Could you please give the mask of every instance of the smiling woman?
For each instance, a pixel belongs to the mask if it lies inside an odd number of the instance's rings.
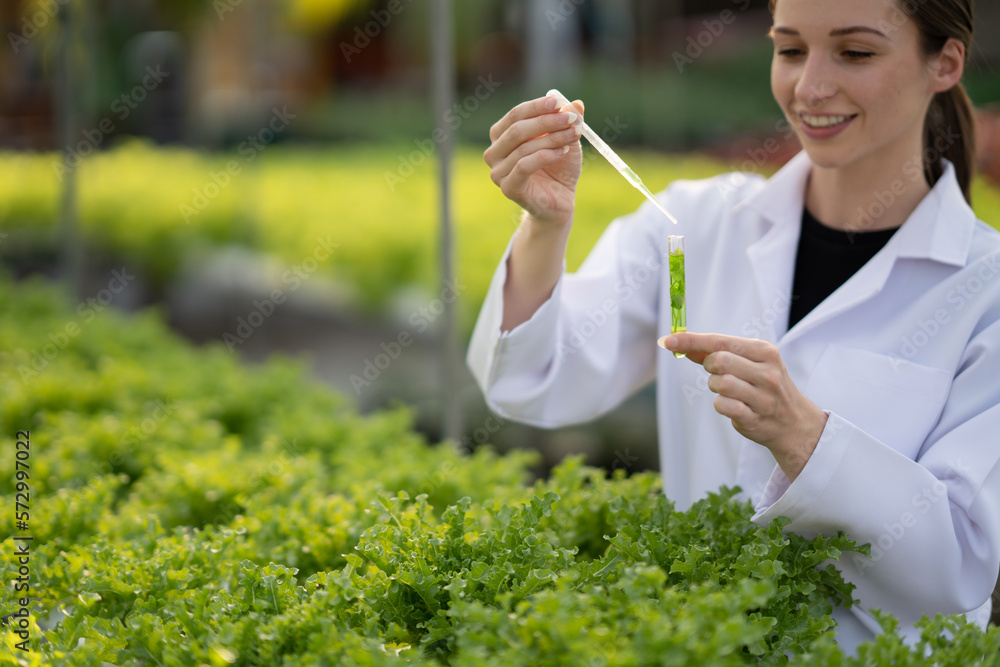
[[[773,1],[774,25],[771,34],[775,49],[772,70],[772,91],[815,166],[807,197],[807,209],[833,228],[865,231],[899,227],[942,174],[941,156],[951,160],[964,195],[968,200],[974,159],[974,128],[971,103],[959,82],[972,37],[972,15],[956,2],[895,3],[891,0],[820,3],[804,0]],[[897,205],[875,220],[855,214],[869,208],[874,194],[886,190],[893,191]],[[913,178],[912,164],[921,164],[924,178]]]
[[[494,183],[526,212],[494,276],[470,346],[468,361],[493,410],[504,417],[548,428],[593,419],[655,379],[664,492],[684,508],[722,485],[737,485],[755,502],[759,524],[786,515],[787,529],[807,536],[841,531],[878,548],[838,564],[860,603],[837,611],[838,641],[848,649],[881,630],[869,610],[880,608],[898,615],[909,637],[921,615],[964,612],[985,625],[1000,562],[1000,451],[994,445],[1000,421],[1000,328],[1000,234],[977,219],[969,206],[971,165],[975,149],[970,106],[960,84],[972,36],[972,0],[778,0],[773,3],[771,90],[805,149],[770,179],[741,173],[674,183],[657,197],[681,222],[671,226],[650,203],[611,224],[577,273],[565,274],[563,261],[574,217],[581,159],[578,129],[585,107],[544,97],[519,104],[493,126],[485,156]],[[652,343],[671,326],[670,279],[666,259],[668,234],[685,236],[687,331],[662,337],[659,345],[690,361],[660,353]],[[652,262],[659,274],[634,287],[634,277]],[[585,325],[592,332],[582,344],[571,337]]]

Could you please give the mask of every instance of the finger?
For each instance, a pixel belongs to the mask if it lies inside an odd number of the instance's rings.
[[[750,419],[754,416],[752,410],[741,401],[721,395],[716,397],[713,405],[717,413],[733,420],[735,427],[737,422],[744,422]]]
[[[578,142],[581,134],[579,123],[573,127],[550,133],[523,143],[516,148],[512,153],[495,165],[491,171],[491,179],[498,185],[502,185],[503,182],[513,170],[519,161],[541,150],[552,149],[562,149]],[[568,152],[564,150],[562,154]]]
[[[769,405],[766,397],[781,394],[785,372],[783,364],[778,356],[777,361],[771,359],[761,362],[755,362],[730,352],[723,351],[713,353],[707,356],[702,364],[706,370],[713,374],[720,375],[730,375],[738,378],[756,389],[755,398],[751,406],[759,413]]]
[[[562,113],[569,112],[575,113],[582,118],[585,113],[585,108],[584,103],[580,100],[574,100],[571,104],[560,107],[558,111]]]
[[[731,352],[725,351],[720,351],[707,354],[702,363],[706,371],[713,374],[730,374],[748,381],[756,375],[761,362],[755,362]]]
[[[539,97],[539,98],[520,103],[508,112],[490,128],[490,142],[494,144],[500,142],[504,135],[509,133],[511,129],[520,125],[523,133],[531,130],[532,124],[525,125],[525,121],[537,121],[541,119],[547,119],[552,125],[547,127],[535,125],[535,134],[524,138],[531,138],[548,131],[556,126],[556,118],[560,115],[559,102],[553,97]],[[571,112],[576,114],[576,109],[567,106],[563,113]],[[503,142],[498,149],[503,150]]]
[[[727,351],[750,360],[760,362],[770,360],[773,355],[771,351],[773,346],[765,341],[718,334],[703,334],[688,332],[684,332],[662,337],[658,342],[660,346],[672,351],[690,355],[698,353],[707,355],[714,352]]]
[[[504,195],[509,198],[521,192],[530,176],[539,170],[560,160],[565,156],[569,149],[565,146],[561,148],[542,149],[527,155],[516,162],[508,175],[499,184]]]
[[[667,350],[676,351],[680,340],[676,339],[677,334],[673,334],[660,337],[657,341],[658,346]],[[698,364],[703,364],[704,360],[708,355],[708,353],[694,352],[689,352],[679,355],[682,358],[686,358],[691,361]]]
[[[558,106],[558,102],[555,98],[546,96],[523,102],[515,106],[491,127],[489,135],[492,142],[496,141],[505,131],[515,123],[521,120],[555,112]]]
[[[677,334],[671,334],[673,335],[660,337],[657,341],[657,345],[662,348],[669,350],[673,350],[677,347],[678,343],[677,339],[673,337]],[[679,356],[681,357],[698,364],[703,364],[709,353],[695,352],[688,352]]]
[[[688,360],[698,364],[703,364],[705,359],[709,355],[705,353],[692,352],[680,356],[680,358],[685,358]],[[673,348],[667,347],[669,336],[663,336],[657,340],[657,345],[662,348],[667,349],[671,349]],[[672,345],[675,343],[669,343]]]
[[[484,154],[484,159],[492,168],[499,166],[526,143],[545,135],[573,130],[577,131],[577,138],[582,129],[580,122],[581,116],[574,111],[550,113],[518,121],[505,130],[503,134],[493,142]]]
[[[758,399],[759,390],[748,382],[734,375],[721,375],[711,374],[708,379],[707,385],[710,390],[720,396],[737,400],[753,409]]]

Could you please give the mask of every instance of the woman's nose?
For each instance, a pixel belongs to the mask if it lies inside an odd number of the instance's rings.
[[[795,87],[795,93],[797,100],[812,110],[819,110],[838,90],[828,64],[822,56],[810,54],[805,63]]]

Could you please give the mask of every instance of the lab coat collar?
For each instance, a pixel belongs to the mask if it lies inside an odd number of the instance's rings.
[[[760,188],[736,206],[736,212],[742,208],[751,208],[764,219],[776,224],[787,224],[798,226],[800,222],[804,203],[804,193],[807,180],[811,170],[812,164],[806,152],[802,150],[772,176],[764,182]]]
[[[963,198],[952,163],[943,160],[944,172],[935,185],[885,247],[856,274],[796,324],[791,331],[786,331],[788,311],[779,312],[771,327],[771,340],[785,344],[832,317],[863,302],[879,293],[887,281],[897,258],[928,259],[957,266],[966,264],[977,218]],[[772,226],[747,251],[762,303],[790,303],[790,299],[781,299],[782,295],[791,296],[795,259],[803,211],[805,187],[812,165],[805,151],[801,151],[755,192],[737,205],[737,210],[747,207]]]
[[[964,266],[967,262],[977,218],[965,199],[958,183],[953,163],[943,158],[944,172],[932,189],[893,237],[896,257],[924,258],[956,266]]]
[[[812,165],[805,151],[801,151],[751,195],[736,206],[734,212],[738,215],[741,210],[748,209],[761,221],[771,224],[769,229],[762,229],[760,238],[749,246],[746,250],[761,303],[768,304],[776,316],[768,319],[769,332],[762,337],[775,343],[785,334],[791,302],[795,260],[803,208],[805,187]]]
[[[942,157],[943,174],[892,239],[888,248],[894,257],[925,258],[961,267],[966,263],[977,218],[965,199],[958,182],[953,164]],[[759,189],[736,206],[737,210],[744,207],[751,208],[763,218],[774,224],[800,226],[804,202],[804,190],[812,164],[804,150],[797,154]]]

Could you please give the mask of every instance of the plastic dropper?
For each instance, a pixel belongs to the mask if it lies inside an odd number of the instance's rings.
[[[584,122],[582,126],[582,133],[599,153],[632,185],[644,195],[675,224],[679,223],[655,197],[651,191],[646,187],[638,176],[611,148],[605,141]],[[556,98],[561,106],[571,105],[570,101],[557,89],[550,89],[546,95]]]

